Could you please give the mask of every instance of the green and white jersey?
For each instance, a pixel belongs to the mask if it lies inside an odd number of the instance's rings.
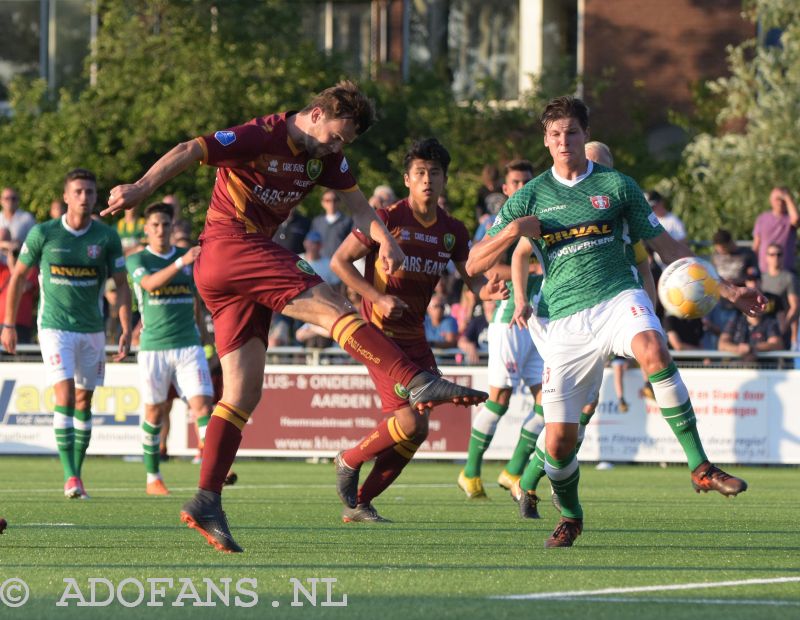
[[[150,292],[141,287],[141,281],[144,276],[153,274],[167,267],[189,250],[182,248],[172,247],[169,253],[162,255],[155,252],[148,246],[145,250],[128,256],[126,264],[132,279],[142,321],[142,328],[139,348],[143,351],[167,350],[200,345],[200,336],[195,322],[194,305],[195,290],[192,265],[185,266],[165,285]]]
[[[629,249],[632,238],[646,240],[665,232],[636,183],[629,177],[617,171],[589,162],[587,172],[573,181],[557,179],[552,169],[538,176],[518,191],[505,203],[488,235],[494,236],[515,219],[532,215],[539,218],[543,237],[533,241],[534,249],[543,266],[544,280],[537,306],[537,316],[559,319],[591,307],[628,289],[642,288]]]
[[[40,298],[37,323],[40,329],[47,328],[82,333],[101,332],[105,330],[102,303],[106,280],[115,273],[124,271],[125,267],[119,236],[112,228],[98,221],[92,220],[88,227],[82,230],[74,230],[67,225],[65,215],[58,219],[35,226],[27,236],[20,253],[20,260],[29,267],[39,265]]]
[[[510,294],[508,299],[499,301],[496,306],[490,323],[509,324],[513,316],[515,309],[513,282],[510,279],[506,284]],[[526,298],[531,302],[539,292],[543,281],[543,276],[535,274],[529,274],[527,286]],[[513,254],[513,246],[509,252],[508,265],[511,261],[510,255]]]

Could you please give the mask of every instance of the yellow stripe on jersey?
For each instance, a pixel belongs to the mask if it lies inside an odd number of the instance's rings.
[[[233,172],[229,172],[229,180],[226,187],[229,194],[233,200],[236,211],[237,218],[245,224],[245,228],[247,233],[259,232],[259,228],[245,215],[245,210],[248,200],[249,191],[239,178]]]
[[[203,156],[200,163],[204,165],[208,163],[208,149],[204,139],[201,137],[199,137],[194,139],[199,143],[201,147],[203,152]]]
[[[388,283],[388,274],[385,273],[380,257],[376,255],[374,267],[374,275],[372,285],[379,293],[384,294],[386,291]],[[370,316],[370,322],[383,331],[383,317],[378,311],[377,305],[373,303],[372,306]]]
[[[644,262],[648,260],[648,253],[645,246],[642,240],[636,242],[633,246],[635,261],[638,264]]]

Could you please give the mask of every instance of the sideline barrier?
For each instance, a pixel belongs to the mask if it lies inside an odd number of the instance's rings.
[[[325,366],[271,365],[265,369],[263,399],[248,424],[239,454],[246,456],[327,457],[367,434],[381,419],[379,400],[365,369],[358,365]],[[692,395],[700,432],[710,458],[719,463],[800,464],[800,417],[793,406],[800,391],[800,371],[682,369],[682,375]],[[583,461],[684,462],[683,454],[656,405],[638,395],[643,381],[638,369],[625,372],[625,398],[629,405],[628,413],[618,411],[611,374],[607,369],[597,412],[588,429],[580,455]],[[0,454],[56,454],[52,426],[52,390],[45,387],[43,363],[4,362],[0,363]],[[120,455],[141,454],[140,422],[143,408],[137,368],[134,364],[107,364],[106,385],[96,391],[93,403],[94,425],[90,454]],[[418,453],[418,458],[464,459],[469,439],[470,415],[463,407],[438,407],[431,418],[429,438]],[[517,393],[499,425],[491,447],[486,454],[487,459],[508,459],[517,440],[519,427],[533,404],[529,394]],[[185,405],[176,400],[168,449],[172,455],[193,455],[196,444],[190,425],[177,422],[186,419]],[[479,389],[487,389],[487,375],[484,367],[443,366],[444,376]]]

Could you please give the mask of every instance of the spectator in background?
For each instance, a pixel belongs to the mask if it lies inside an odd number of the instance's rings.
[[[272,239],[274,242],[283,247],[298,255],[304,252],[304,241],[311,227],[311,223],[309,219],[300,213],[296,206],[285,221],[280,224]]]
[[[171,206],[173,211],[173,226],[179,222],[185,221],[182,217],[180,201],[176,195],[172,194],[166,196],[162,199],[162,203],[167,204]]]
[[[35,300],[38,290],[38,268],[34,267],[26,274],[22,295],[15,321],[18,344],[28,344],[32,342],[33,324],[33,312]],[[4,246],[0,246],[0,324],[4,323],[7,294],[9,290],[8,285],[16,263],[16,252]],[[6,228],[0,228],[0,242],[7,242],[11,240],[10,231]]]
[[[760,214],[756,219],[753,231],[753,242],[752,249],[758,256],[758,265],[761,272],[766,272],[768,268],[767,250],[771,243],[777,244],[782,250],[782,268],[795,273],[795,265],[797,237],[797,230],[800,225],[800,216],[796,205],[790,193],[786,187],[774,187],[771,192],[769,198],[771,210]]]
[[[645,193],[648,203],[662,226],[673,239],[687,245],[687,236],[684,224],[679,217],[674,214],[667,208],[667,204],[665,199],[658,191],[652,190]],[[654,252],[653,256],[659,267],[663,270],[665,265],[658,254]]]
[[[62,217],[66,212],[66,207],[65,203],[61,200],[53,200],[50,205],[49,210],[49,214],[51,219],[58,219]]]
[[[783,268],[782,248],[779,244],[773,243],[767,247],[767,270],[761,273],[761,290],[766,296],[773,295],[780,299],[783,311],[778,317],[785,348],[790,349],[792,343],[797,341],[798,316],[800,312],[796,276],[790,271]]]
[[[374,209],[385,208],[397,202],[397,197],[393,189],[388,185],[378,185],[374,190],[368,202]]]
[[[481,307],[481,311],[476,313],[470,320],[462,334],[458,340],[458,346],[464,353],[464,361],[470,365],[477,365],[480,361],[480,352],[488,352],[488,326],[489,328],[488,320],[493,314],[497,303],[493,300],[482,301]]]
[[[496,193],[502,194],[502,180],[499,168],[493,164],[485,164],[482,170],[481,177],[482,184],[478,191],[476,210],[476,216],[479,221],[483,216],[489,212],[488,206],[486,200],[489,195]]]
[[[728,322],[721,333],[719,341],[719,350],[734,353],[740,357],[743,362],[755,362],[761,352],[782,350],[784,345],[778,320],[774,313],[770,314],[766,312],[752,317],[738,312]],[[759,281],[755,275],[751,274],[745,281],[748,287],[759,288]]]
[[[438,294],[434,294],[428,306],[424,324],[426,338],[432,348],[450,348],[456,345],[458,338],[458,325],[455,319],[447,314],[444,297]]]
[[[322,196],[321,203],[324,213],[314,218],[311,224],[311,230],[319,233],[322,239],[321,256],[330,258],[350,233],[353,227],[352,219],[340,210],[341,200],[336,191],[327,189]]]
[[[122,244],[123,252],[125,256],[141,250],[141,246],[145,235],[144,230],[145,220],[137,215],[137,209],[125,210],[122,218],[117,222],[116,229]]]
[[[304,244],[305,253],[298,255],[308,263],[311,267],[324,281],[332,286],[337,286],[341,281],[331,268],[330,259],[322,257],[321,253],[322,245],[322,237],[320,233],[315,230],[311,230],[307,235]]]
[[[19,194],[11,187],[4,187],[0,193],[0,228],[8,229],[11,238],[5,241],[0,241],[0,249],[4,248],[13,251],[19,251],[29,231],[34,227],[36,223],[32,214],[19,208]]]
[[[755,268],[757,263],[756,257],[752,250],[737,245],[729,231],[724,229],[719,229],[712,238],[713,250],[711,261],[714,267],[720,276],[739,286],[744,284],[748,269]],[[709,315],[703,319],[705,330],[703,349],[717,350],[719,345],[719,337],[730,319],[738,314],[738,310],[727,300],[721,299]]]
[[[664,329],[667,337],[669,348],[675,351],[698,350],[702,348],[702,342],[704,334],[704,325],[702,319],[683,319],[667,314],[662,321]]]

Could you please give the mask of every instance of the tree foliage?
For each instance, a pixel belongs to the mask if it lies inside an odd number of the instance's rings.
[[[754,0],[747,5],[749,17],[766,33],[775,27],[782,30],[779,45],[766,46],[754,39],[727,50],[730,76],[708,83],[711,98],[722,103],[716,117],[716,131],[699,133],[684,150],[681,172],[664,187],[673,191],[673,206],[686,223],[691,237],[710,238],[718,227],[728,228],[737,238],[749,238],[756,215],[767,209],[769,192],[774,185],[789,185],[796,193],[800,176],[800,151],[796,144],[800,129],[800,5],[794,0]]]

